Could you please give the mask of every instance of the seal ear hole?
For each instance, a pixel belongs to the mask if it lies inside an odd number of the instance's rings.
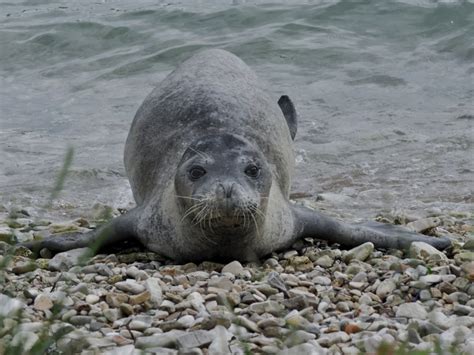
[[[257,165],[253,164],[249,164],[245,169],[245,174],[250,177],[255,178],[259,177],[260,175],[260,170],[261,170]]]
[[[206,174],[206,170],[203,167],[199,166],[192,166],[188,173],[189,174],[189,178],[194,181],[197,180]]]

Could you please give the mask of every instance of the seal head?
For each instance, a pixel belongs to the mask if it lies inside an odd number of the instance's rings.
[[[260,150],[244,138],[233,134],[220,134],[206,136],[195,141],[188,147],[179,163],[175,179],[175,189],[182,215],[182,222],[195,226],[210,239],[217,242],[221,239],[232,238],[243,238],[258,231],[261,226],[266,212],[268,197],[272,184],[272,177],[270,169]]]

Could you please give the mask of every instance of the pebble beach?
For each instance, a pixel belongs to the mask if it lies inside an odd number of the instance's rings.
[[[406,227],[419,229],[427,233],[448,235],[453,241],[453,248],[442,253],[424,243],[413,243],[409,251],[377,250],[368,242],[348,251],[311,238],[298,242],[292,248],[251,263],[230,262],[226,264],[211,262],[176,264],[146,250],[133,249],[87,257],[87,247],[53,255],[43,249],[35,260],[27,249],[11,247],[15,242],[64,232],[85,231],[95,227],[93,222],[82,218],[62,223],[39,220],[22,209],[13,213],[5,209],[2,213],[0,250],[0,353],[101,354],[332,354],[387,353],[399,349],[403,353],[474,354],[474,251],[473,228],[470,215],[441,215],[408,222]],[[379,217],[389,222],[391,216]]]

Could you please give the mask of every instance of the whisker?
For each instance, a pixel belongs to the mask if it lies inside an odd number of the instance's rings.
[[[193,213],[200,209],[203,205],[205,203],[204,201],[200,203],[192,206],[187,210],[186,209],[185,213],[181,219],[181,222],[188,216]]]
[[[175,197],[182,199],[187,199],[195,201],[201,201],[202,199],[203,198],[198,198],[186,196],[175,195]]]
[[[258,237],[260,234],[258,226],[258,224],[255,217],[253,213],[250,213],[250,215],[252,218],[255,225],[256,230],[257,234]]]

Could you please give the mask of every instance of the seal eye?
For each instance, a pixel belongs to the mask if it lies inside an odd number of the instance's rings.
[[[260,168],[257,166],[253,164],[251,164],[246,167],[245,172],[246,175],[253,178],[257,178],[260,174]]]
[[[195,166],[190,169],[189,174],[191,180],[196,180],[200,178],[206,174],[206,173],[205,169],[200,166]]]

